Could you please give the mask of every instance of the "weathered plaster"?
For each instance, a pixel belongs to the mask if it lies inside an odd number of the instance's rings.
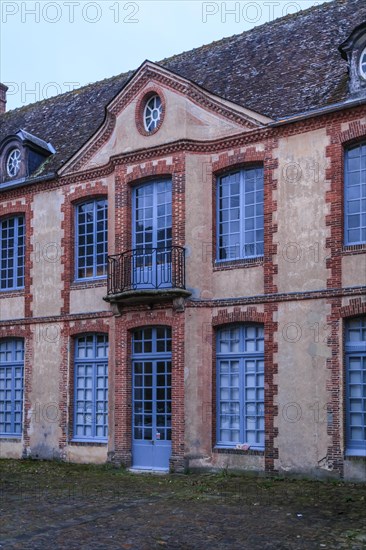
[[[32,307],[34,317],[41,317],[60,314],[62,306],[62,300],[61,296],[62,284],[61,278],[63,269],[61,262],[61,242],[62,236],[61,221],[61,207],[63,198],[61,190],[45,192],[35,195],[32,207],[33,213],[33,229],[32,244],[33,248],[31,276],[32,280],[31,291],[33,299]]]
[[[14,298],[0,299],[0,321],[3,321],[11,319],[21,319],[25,317],[25,302],[23,297],[12,297]]]

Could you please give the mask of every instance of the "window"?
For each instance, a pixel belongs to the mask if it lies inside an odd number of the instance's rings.
[[[366,243],[366,143],[362,143],[346,151],[345,158],[345,212],[344,216],[345,220],[345,244],[348,245],[362,244]]]
[[[263,168],[256,168],[237,171],[221,177],[218,182],[217,211],[217,257],[218,261],[245,259],[262,256],[264,252],[264,229],[263,206],[264,195],[263,180]]]
[[[362,52],[360,57],[359,68],[361,76],[366,79],[366,48],[364,48],[364,49]]]
[[[248,444],[253,449],[264,450],[264,330],[262,325],[240,325],[227,327],[218,331],[217,340],[217,442],[218,446],[233,447],[239,444]]]
[[[366,317],[350,320],[346,325],[345,352],[346,350],[346,399],[347,403],[346,410],[347,439],[346,446],[346,453],[349,455],[359,455],[366,456]]]
[[[0,221],[0,286],[1,290],[19,289],[24,287],[24,266],[25,244],[25,224],[23,215],[14,217],[6,218]]]
[[[24,361],[24,343],[22,339],[7,339],[0,341],[0,435],[20,437],[22,433],[23,399],[23,383]]]
[[[106,441],[108,434],[108,339],[106,335],[100,334],[88,334],[77,338],[75,342],[75,356],[74,367],[75,371],[74,386],[74,440],[84,440],[91,441],[95,440]]]
[[[108,236],[107,238],[107,199],[99,199],[80,204],[76,208],[76,279],[93,279],[106,276],[107,264]]]
[[[144,110],[143,119],[144,117],[144,127],[147,132],[151,132],[156,129],[159,125],[161,119],[162,113],[162,103],[160,97],[156,94],[147,100]]]
[[[7,169],[7,173],[9,177],[13,177],[17,176],[20,170],[21,162],[21,153],[19,149],[15,148],[10,151],[10,152],[7,158],[6,167]]]

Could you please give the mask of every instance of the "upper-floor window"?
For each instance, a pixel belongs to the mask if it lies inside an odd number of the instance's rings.
[[[230,447],[245,443],[254,449],[264,449],[264,330],[263,325],[247,324],[222,328],[217,335],[217,445]]]
[[[346,452],[350,455],[361,455],[366,456],[366,317],[351,319],[346,325],[345,352],[346,350],[346,425],[347,431]]]
[[[239,170],[223,176],[219,178],[217,196],[217,261],[238,260],[262,256],[264,252],[264,219],[263,214],[264,202],[263,170],[260,166],[254,168]]]
[[[88,334],[78,337],[75,341],[75,354],[74,367],[75,371],[74,384],[74,439],[81,440],[106,440],[108,433],[108,339],[107,335],[101,334]]]
[[[11,436],[20,436],[22,432],[23,401],[24,354],[24,340],[17,337],[0,341],[0,435]]]
[[[162,103],[160,97],[155,93],[146,103],[144,110],[144,127],[147,132],[151,132],[156,129],[159,125],[161,119],[162,113]]]
[[[75,255],[76,261],[76,279],[93,279],[106,276],[107,266],[108,241],[107,230],[107,199],[93,200],[77,205],[76,210],[76,251]]]
[[[345,237],[344,241],[346,245],[366,244],[366,142],[358,145],[347,150],[345,154],[345,209],[344,213],[345,229]]]
[[[0,286],[1,290],[7,290],[18,289],[24,287],[24,267],[25,245],[25,224],[24,217],[20,215],[6,218],[0,220]]]

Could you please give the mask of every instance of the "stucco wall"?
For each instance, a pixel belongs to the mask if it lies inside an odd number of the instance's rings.
[[[76,463],[88,463],[101,464],[107,462],[107,445],[98,445],[100,446],[86,445],[80,446],[74,445],[70,445],[65,448],[64,452],[65,460]]]
[[[25,315],[24,310],[25,305],[23,297],[11,297],[13,298],[0,299],[0,321],[3,321],[13,319],[22,319]]]
[[[11,441],[5,441],[0,438],[0,457],[8,459],[20,459],[22,456],[23,448],[23,444],[22,440],[16,441],[17,440]]]
[[[57,455],[61,433],[60,422],[61,418],[60,395],[60,381],[62,362],[62,339],[58,337],[49,337],[47,333],[34,327],[37,335],[33,339],[34,344],[33,355],[30,398],[31,406],[28,413],[30,422],[29,436],[30,440],[28,453],[37,458],[53,458]]]
[[[31,287],[33,316],[42,317],[61,314],[62,300],[61,296],[62,284],[61,278],[63,270],[61,263],[61,246],[62,232],[61,225],[62,217],[61,208],[63,201],[63,196],[61,190],[45,192],[35,195],[32,206],[33,214],[33,235],[31,240],[33,248],[33,260],[31,272],[32,283]]]
[[[330,252],[325,246],[326,238],[330,236],[325,219],[328,212],[328,207],[325,201],[325,194],[329,187],[329,183],[325,178],[325,171],[327,167],[327,161],[325,157],[325,150],[329,140],[325,128],[303,134],[281,138],[275,153],[279,160],[279,165],[274,178],[278,180],[275,196],[277,203],[277,212],[275,219],[278,225],[278,231],[275,235],[275,241],[278,245],[277,261],[278,265],[278,274],[275,280],[279,292],[291,292],[322,289],[326,287],[326,280],[330,274],[326,266],[326,259]]]
[[[70,314],[79,313],[95,312],[106,311],[110,311],[110,307],[102,298],[107,295],[107,290],[106,285],[102,287],[98,287],[85,289],[75,290],[71,290],[70,295]]]
[[[357,286],[361,286],[366,284],[366,254],[358,254],[353,256],[349,255],[342,258],[342,286],[347,287]]]
[[[326,366],[326,361],[330,356],[331,351],[326,342],[328,335],[327,317],[330,309],[324,300],[278,304],[278,351],[277,355],[278,371],[275,382],[279,388],[276,403],[278,407],[278,415],[274,420],[279,432],[275,445],[279,448],[279,457],[276,466],[280,471],[301,472],[312,472],[319,468],[327,470],[331,467],[327,461],[327,447],[332,444],[327,432],[327,404],[330,399],[326,386],[330,373]]]

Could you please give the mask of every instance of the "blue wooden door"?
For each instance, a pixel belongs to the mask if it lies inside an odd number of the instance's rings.
[[[133,380],[133,417],[132,421],[133,437],[132,451],[133,455],[133,467],[139,469],[168,470],[171,451],[171,332],[169,328],[163,327],[149,327],[135,331],[133,338],[132,374]]]
[[[160,180],[134,188],[133,226],[133,247],[134,251],[132,259],[133,284],[134,288],[149,289],[170,287],[172,279],[171,273],[172,265],[171,251],[172,241],[172,193],[170,180]]]

